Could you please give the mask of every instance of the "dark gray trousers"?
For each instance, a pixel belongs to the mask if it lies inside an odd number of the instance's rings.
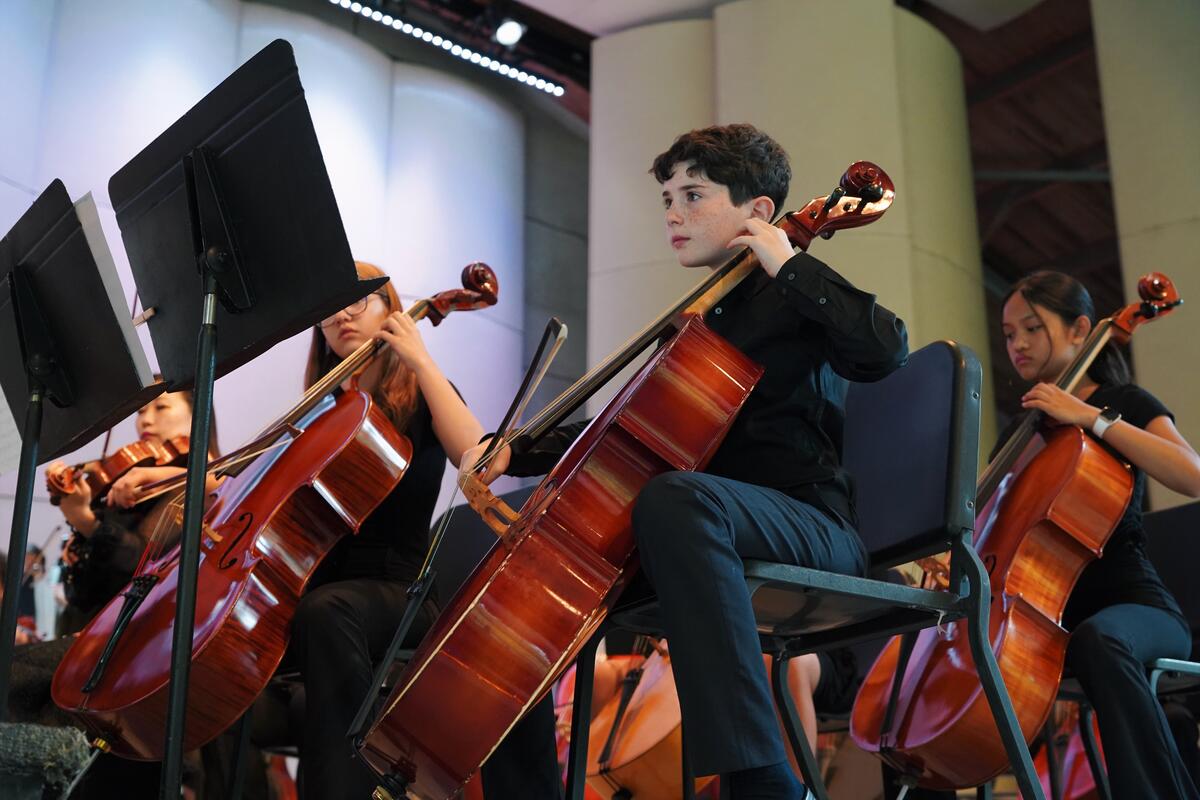
[[[1144,797],[1159,800],[1194,800],[1200,797],[1180,757],[1159,700],[1151,694],[1145,664],[1157,658],[1187,659],[1191,648],[1190,633],[1176,617],[1164,610],[1137,604],[1119,604],[1105,608],[1083,621],[1072,631],[1067,652],[1067,665],[1079,680],[1096,713],[1109,774],[1110,787],[1114,798]]]
[[[860,576],[865,570],[865,554],[856,533],[820,511],[776,490],[702,473],[670,472],[652,479],[639,494],[633,513],[633,526],[642,566],[659,599],[679,696],[688,751],[696,775],[724,773],[777,763],[786,760],[743,570],[743,558],[771,561]]]

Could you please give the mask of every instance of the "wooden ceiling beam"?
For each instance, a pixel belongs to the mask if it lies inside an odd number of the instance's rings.
[[[984,84],[973,88],[967,92],[967,105],[974,107],[1005,97],[1036,82],[1090,54],[1095,46],[1091,27],[1082,32],[1074,35],[994,76]]]

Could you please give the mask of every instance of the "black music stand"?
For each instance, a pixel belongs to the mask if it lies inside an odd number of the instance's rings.
[[[209,441],[213,381],[284,339],[309,328],[382,285],[387,279],[358,280],[289,43],[278,39],[247,61],[112,177],[108,188],[142,300],[163,378],[171,390],[195,386],[191,442]],[[160,797],[176,800],[180,794],[182,747],[193,629],[207,450],[197,445],[190,450],[179,566],[167,728]]]
[[[17,487],[8,552],[10,556],[5,581],[7,587],[0,622],[0,721],[5,720],[20,582],[27,543],[35,468],[42,452],[47,460],[77,449],[160,393],[128,316],[120,283],[90,194],[74,205],[61,181],[55,179],[0,242],[0,382],[15,419],[24,418]]]

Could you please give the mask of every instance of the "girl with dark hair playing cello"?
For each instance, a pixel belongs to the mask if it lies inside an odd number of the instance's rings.
[[[1141,517],[1147,475],[1185,496],[1200,497],[1200,457],[1175,427],[1173,414],[1153,395],[1132,383],[1128,366],[1112,344],[1102,351],[1073,395],[1058,388],[1053,383],[1078,351],[1097,320],[1089,292],[1074,277],[1044,270],[1017,282],[1003,305],[1002,327],[1010,360],[1022,379],[1035,383],[1022,399],[1023,409],[1040,411],[1053,423],[1078,426],[1093,433],[1105,447],[1134,467],[1134,493],[1104,552],[1084,569],[1066,606],[1062,623],[1071,633],[1067,651],[1067,667],[1079,679],[1096,712],[1108,760],[1110,782],[1114,797],[1200,798],[1182,763],[1159,704],[1151,692],[1144,664],[1161,657],[1186,659],[1190,652],[1190,627],[1146,556]]]
[[[1145,664],[1157,658],[1188,658],[1191,645],[1190,627],[1147,557],[1141,518],[1147,475],[1185,496],[1200,497],[1200,457],[1176,429],[1172,413],[1154,396],[1132,382],[1128,364],[1111,342],[1100,352],[1072,394],[1054,384],[1083,347],[1097,320],[1091,297],[1082,283],[1063,273],[1042,270],[1017,281],[1003,301],[1002,327],[1009,359],[1020,378],[1033,384],[1021,399],[1026,412],[1041,411],[1050,425],[1074,425],[1092,433],[1108,451],[1133,467],[1132,495],[1101,556],[1085,566],[1066,604],[1061,624],[1071,633],[1066,652],[1066,669],[1077,677],[1097,715],[1113,797],[1200,798],[1182,762],[1159,703],[1150,690]],[[952,798],[955,793],[920,790],[910,796],[927,800]],[[1018,413],[998,439],[1002,445],[1026,417]]]

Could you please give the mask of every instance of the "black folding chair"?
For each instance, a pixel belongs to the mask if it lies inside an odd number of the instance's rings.
[[[987,637],[990,588],[987,573],[972,545],[978,456],[981,370],[975,355],[962,345],[942,340],[911,354],[908,365],[878,383],[852,384],[847,395],[843,453],[845,465],[856,480],[860,533],[872,558],[872,577],[858,578],[789,565],[747,560],[744,567],[765,652],[775,655],[771,679],[793,752],[797,753],[808,788],[820,800],[828,798],[815,757],[803,733],[785,679],[788,659],[801,654],[916,631],[960,618],[967,624],[971,649],[983,686],[1024,798],[1044,798]],[[567,797],[574,800],[582,797],[587,750],[587,725],[597,636],[578,657]],[[888,567],[950,550],[950,590],[934,591],[897,585],[879,578]],[[614,609],[610,625],[646,632],[660,632],[653,604]],[[693,786],[685,756],[685,794]],[[985,797],[991,786],[979,788]]]
[[[1195,579],[1194,567],[1200,557],[1200,502],[1146,514],[1142,519],[1148,541],[1147,552],[1165,585],[1176,599],[1191,627],[1194,640],[1200,635],[1200,586]],[[1068,677],[1060,687],[1059,698],[1076,702],[1080,705],[1079,728],[1084,749],[1100,800],[1112,800],[1113,796],[1093,728],[1094,711],[1076,680]],[[1161,699],[1186,695],[1200,691],[1200,662],[1162,658],[1146,664],[1151,690]],[[1051,800],[1061,800],[1063,791],[1061,774],[1053,744],[1053,732],[1047,728],[1046,735],[1050,772]]]

